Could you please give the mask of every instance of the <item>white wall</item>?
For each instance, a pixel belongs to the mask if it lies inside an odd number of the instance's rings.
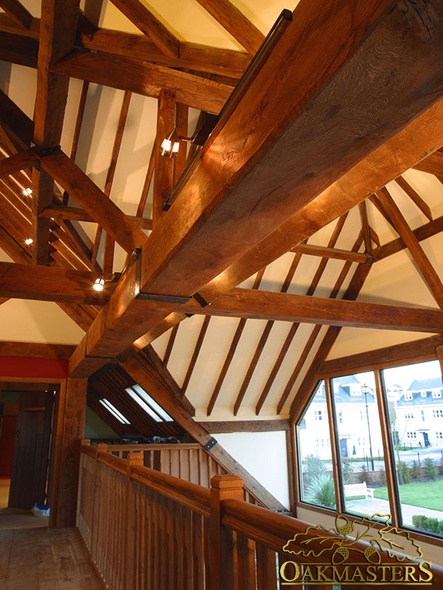
[[[235,459],[261,484],[287,508],[289,508],[289,497],[286,440],[286,434],[282,431],[275,432],[245,433],[237,433],[215,434],[214,437],[225,449]]]

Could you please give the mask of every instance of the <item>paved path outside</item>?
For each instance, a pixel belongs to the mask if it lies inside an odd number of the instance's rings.
[[[390,514],[389,501],[375,498],[374,499],[349,500],[346,503],[346,507],[347,511],[362,513],[366,515],[371,516],[376,513],[385,514]],[[430,517],[434,517],[443,520],[443,512],[435,510],[424,508],[403,504],[402,509],[403,522],[406,525],[412,526],[412,519],[413,515],[422,515]]]

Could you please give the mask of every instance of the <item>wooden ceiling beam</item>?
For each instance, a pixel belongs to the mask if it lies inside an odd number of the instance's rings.
[[[31,144],[33,138],[34,128],[34,124],[32,120],[24,114],[22,110],[0,89],[0,123],[6,133],[12,138],[14,142],[22,146],[22,148],[28,148]]]
[[[178,57],[179,53],[179,41],[167,28],[162,22],[158,19],[145,7],[143,3],[138,0],[112,0],[112,3],[141,31],[166,55],[173,57]]]
[[[294,19],[281,35],[279,42],[243,94],[229,118],[212,133],[211,140],[176,196],[167,215],[163,216],[142,249],[140,287],[142,294],[166,296],[160,301],[138,301],[128,295],[133,287],[133,276],[123,282],[91,328],[79,354],[72,358],[70,369],[75,376],[81,376],[82,354],[98,358],[118,354],[145,332],[153,329],[178,307],[173,297],[189,297],[219,275],[238,258],[257,246],[310,203],[354,166],[409,124],[443,95],[443,84],[437,72],[443,55],[443,8],[439,0],[407,12],[402,4],[381,0],[376,3],[348,1],[338,3],[333,11],[320,0],[299,3]],[[422,23],[429,18],[433,18],[432,27]],[[386,52],[384,60],[380,54],[380,43]],[[418,50],[423,57],[419,63],[415,57]],[[414,158],[421,159],[414,144]],[[330,108],[338,103],[346,108]],[[272,260],[281,254],[274,251]],[[356,196],[347,203],[355,204]],[[360,89],[354,95],[351,88]]]
[[[60,150],[45,154],[37,153],[42,168],[79,204],[84,208],[87,213],[101,225],[126,252],[130,253],[144,243],[146,237],[142,230],[126,218],[124,214],[95,184],[77,165]]]
[[[33,22],[33,17],[31,13],[17,0],[0,0],[0,7],[18,24],[20,28],[26,29],[30,29]]]
[[[111,55],[132,58],[137,54],[137,59],[170,67],[221,75],[235,79],[240,78],[251,60],[251,56],[245,52],[233,50],[216,48],[180,40],[180,54],[178,58],[169,57],[163,53],[150,41],[145,36],[100,28],[91,34],[87,33],[81,36],[82,45],[87,49]]]
[[[69,79],[50,72],[50,64],[60,59],[72,50],[74,45],[79,7],[79,0],[43,0],[39,43],[37,77],[37,88],[34,115],[34,143],[40,149],[52,148],[60,144],[61,135],[68,92]],[[38,264],[49,264],[49,220],[39,217],[39,212],[52,203],[54,188],[53,178],[46,173],[34,168],[32,176],[33,195],[32,204],[33,250],[33,263]]]
[[[31,168],[37,165],[39,161],[36,155],[32,151],[26,150],[13,155],[7,158],[0,159],[0,178],[11,175],[26,168]]]
[[[0,341],[0,356],[38,358],[69,358],[76,346],[48,343],[33,343],[9,341]]]
[[[429,332],[439,333],[443,326],[443,313],[439,310],[359,302],[272,292],[241,289],[234,289],[205,307],[201,307],[197,302],[181,307],[180,311],[192,314],[252,319],[322,324],[397,330]]]
[[[151,41],[144,35],[137,34],[103,28],[96,28],[89,24],[85,27],[79,25],[78,32],[82,47],[91,51],[108,54],[116,58],[120,57],[133,58],[136,54],[137,60],[156,63],[169,67],[220,75],[235,80],[240,78],[251,60],[251,55],[243,51],[213,47],[192,42],[180,41],[178,56],[169,56],[164,53]],[[0,14],[0,55],[3,60],[35,68],[37,64],[38,42],[40,19],[34,18],[30,30],[23,30],[11,19],[4,14]],[[86,21],[82,16],[81,23]]]
[[[176,93],[177,102],[185,104],[191,107],[213,113],[219,113],[221,109],[232,92],[232,87],[215,81],[177,70],[159,65],[121,57],[117,58],[101,54],[87,53],[83,51],[74,51],[68,57],[51,67],[51,71],[67,77],[77,78],[110,87],[128,91],[150,97],[158,98],[163,88]]]
[[[44,209],[40,214],[41,217],[45,217],[53,219],[56,221],[65,220],[91,222],[96,222],[91,215],[90,215],[83,209],[71,206],[66,206],[59,204],[52,204]],[[126,215],[127,218],[133,225],[146,230],[152,230],[152,220],[150,219],[139,217],[132,215]],[[0,167],[2,161],[0,159]]]
[[[412,167],[418,162],[440,147],[443,136],[443,100],[440,100],[401,131],[352,168],[309,203],[296,215],[286,221],[276,230],[234,262],[219,276],[198,291],[202,297],[208,302],[244,281],[255,272],[300,244],[335,219],[346,212]]]
[[[102,306],[109,295],[109,289],[105,289],[102,293],[95,292],[92,287],[96,279],[102,276],[98,273],[44,266],[33,266],[3,262],[0,262],[0,296],[14,298],[50,301],[71,302]]]
[[[255,54],[263,43],[265,36],[245,17],[241,11],[228,0],[197,0],[199,4],[209,12],[219,24],[251,54]]]
[[[441,309],[443,309],[443,284],[437,272],[424,251],[421,246],[392,197],[386,188],[382,188],[377,194],[381,202],[383,207],[387,212],[394,228],[399,234],[409,251],[416,264],[417,269],[435,300]]]
[[[373,260],[371,256],[365,253],[353,252],[337,248],[326,247],[309,244],[300,244],[291,249],[294,252],[314,256],[338,260],[344,260],[364,264],[371,264]]]

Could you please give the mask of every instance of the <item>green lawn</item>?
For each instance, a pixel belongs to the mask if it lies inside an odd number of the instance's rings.
[[[401,485],[399,486],[401,503],[419,507],[427,508],[442,511],[443,513],[443,480],[438,481],[420,482]],[[387,487],[374,489],[374,497],[388,500]]]

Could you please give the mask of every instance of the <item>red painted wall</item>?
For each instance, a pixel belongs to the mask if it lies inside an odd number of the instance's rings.
[[[68,359],[48,359],[24,357],[0,357],[0,377],[7,378],[44,378],[65,379],[68,375]]]

